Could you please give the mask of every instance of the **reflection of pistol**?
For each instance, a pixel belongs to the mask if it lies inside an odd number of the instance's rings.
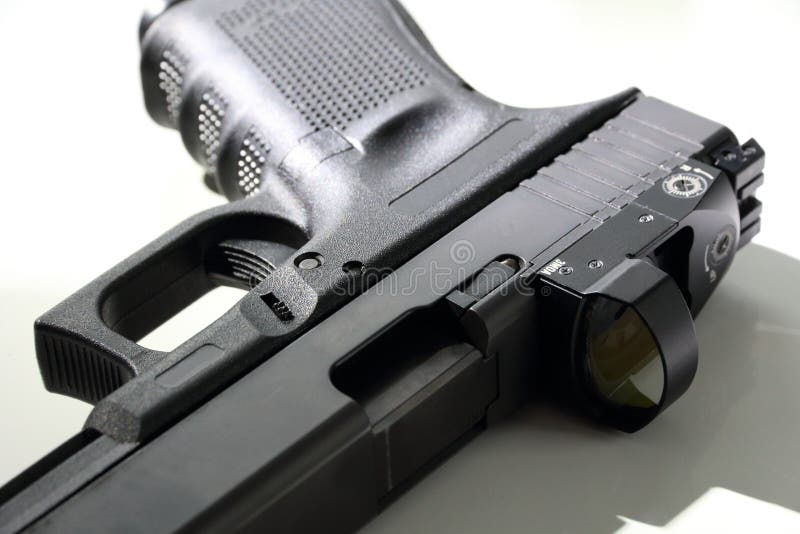
[[[545,387],[590,416],[628,432],[640,428],[687,389],[695,372],[697,349],[692,320],[730,265],[736,250],[758,233],[760,204],[752,195],[762,181],[763,153],[754,140],[741,145],[726,127],[630,90],[597,103],[531,111],[503,106],[477,93],[445,66],[396,0],[184,0],[144,19],[142,26],[142,75],[148,112],[160,123],[179,129],[190,153],[207,168],[206,183],[233,202],[193,217],[98,278],[36,321],[36,350],[47,389],[95,403],[85,429],[0,491],[0,525],[12,532],[27,527],[63,532],[198,531],[350,532],[367,521],[400,490],[456,444],[515,409],[538,387]],[[167,354],[143,348],[136,341],[219,284],[246,290],[241,300],[215,322]]]

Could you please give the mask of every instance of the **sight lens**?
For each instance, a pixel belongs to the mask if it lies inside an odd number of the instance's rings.
[[[653,334],[635,309],[628,305],[605,297],[598,297],[590,304],[587,315],[587,373],[591,384],[600,397],[617,406],[643,409],[654,408],[659,405],[665,385],[664,373],[661,355]]]

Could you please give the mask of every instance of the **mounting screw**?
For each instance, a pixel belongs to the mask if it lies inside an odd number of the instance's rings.
[[[319,261],[315,258],[308,258],[303,260],[299,263],[299,267],[304,270],[312,270],[320,266]]]
[[[324,258],[319,254],[315,252],[310,252],[298,256],[295,260],[295,265],[299,268],[303,270],[312,270],[317,268],[321,266],[324,262]]]
[[[654,221],[654,216],[650,214],[647,214],[640,216],[638,220],[641,223],[650,223]]]
[[[604,264],[601,260],[597,259],[593,260],[592,260],[588,263],[588,267],[591,269],[599,269],[603,268]]]
[[[574,270],[572,267],[568,266],[562,266],[558,271],[559,274],[564,275],[568,275],[572,274]]]

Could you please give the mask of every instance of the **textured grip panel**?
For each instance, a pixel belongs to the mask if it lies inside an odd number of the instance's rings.
[[[239,192],[242,197],[252,196],[258,192],[264,179],[268,155],[271,149],[261,133],[256,127],[251,127],[242,141],[236,158],[231,158],[228,164],[234,167],[227,169],[221,168],[220,173],[237,174],[237,185]]]
[[[220,139],[228,105],[227,99],[213,87],[210,87],[203,92],[199,108],[197,130],[198,139],[202,145],[203,157],[208,167],[213,169],[217,161],[220,145]]]
[[[229,0],[195,0],[175,4],[154,21],[143,36],[142,76],[148,110],[159,123],[180,129],[186,146],[195,159],[206,167],[215,189],[233,199],[250,196],[263,190],[265,175],[277,172],[290,152],[315,133],[327,130],[347,133],[347,139],[362,142],[391,121],[422,107],[468,110],[479,118],[481,106],[459,80],[442,63],[392,0]],[[313,141],[304,145],[316,154]],[[469,107],[458,99],[471,99]]]
[[[217,24],[300,113],[315,131],[329,126],[344,130],[350,122],[362,117],[364,113],[385,103],[394,95],[425,85],[428,74],[399,44],[387,30],[377,11],[380,4],[358,0],[308,0],[296,2],[281,0],[248,0],[240,6],[227,10],[218,17]]]
[[[117,359],[86,343],[75,339],[72,335],[51,331],[37,330],[37,355],[39,359],[39,365],[45,385],[48,390],[71,396],[94,404],[118,388],[132,377],[133,373]]]
[[[183,84],[186,67],[186,58],[176,51],[169,48],[163,51],[159,67],[158,77],[159,81],[158,87],[162,91],[164,101],[163,103],[172,125],[176,127],[183,96]]]

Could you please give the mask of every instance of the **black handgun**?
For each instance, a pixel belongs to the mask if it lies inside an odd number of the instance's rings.
[[[698,363],[693,320],[731,264],[735,253],[759,231],[761,205],[753,194],[763,181],[764,152],[754,140],[741,144],[726,127],[630,89],[595,103],[535,111],[501,105],[476,92],[444,64],[413,21],[396,0],[183,0],[146,15],[141,23],[142,77],[147,110],[158,123],[178,129],[189,152],[205,167],[206,184],[232,201],[191,218],[107,272],[41,317],[35,324],[36,354],[46,388],[95,404],[83,430],[0,490],[0,530],[79,532],[350,532],[361,526],[457,446],[539,393],[592,420],[629,432],[644,426],[688,388]],[[169,353],[147,349],[136,342],[192,302],[219,285],[244,289],[244,297],[220,318]]]

